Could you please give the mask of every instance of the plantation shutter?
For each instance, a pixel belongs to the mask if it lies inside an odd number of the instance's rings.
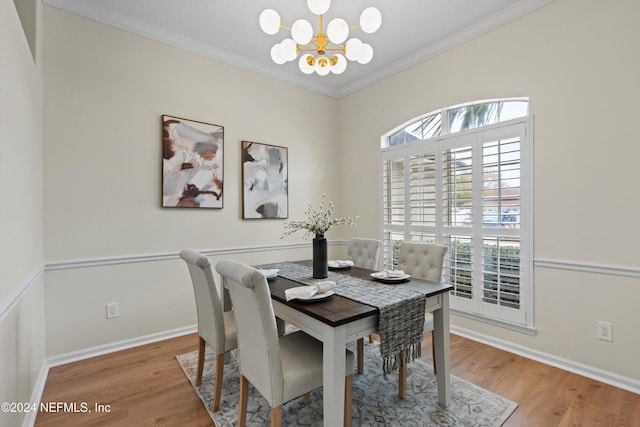
[[[451,309],[521,325],[526,324],[527,293],[522,291],[528,287],[529,267],[522,259],[530,259],[529,245],[522,245],[525,216],[523,177],[528,175],[526,162],[522,162],[526,125],[526,120],[515,120],[510,123],[500,124],[381,150],[384,255],[386,269],[397,266],[397,249],[402,241],[433,242],[448,246],[442,280],[454,286],[451,295]]]

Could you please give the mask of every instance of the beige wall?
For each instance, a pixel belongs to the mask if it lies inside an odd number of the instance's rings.
[[[535,266],[535,313],[537,336],[531,336],[457,317],[452,317],[452,324],[496,339],[635,379],[640,383],[640,345],[637,332],[640,322],[640,280],[638,256],[640,252],[640,201],[635,186],[640,180],[640,170],[636,165],[640,152],[635,122],[640,114],[640,50],[637,45],[640,33],[636,18],[640,15],[640,3],[634,1],[558,0],[535,12],[339,101],[343,157],[340,174],[346,184],[341,200],[346,209],[375,214],[378,205],[377,174],[373,167],[358,171],[347,160],[357,157],[365,164],[376,165],[380,135],[412,118],[439,108],[466,102],[491,98],[528,96],[534,120],[534,255],[537,260],[570,261],[584,266],[618,266],[632,270],[631,277],[619,276],[614,267],[600,274]],[[595,339],[597,319],[614,323],[614,341],[610,343]],[[364,232],[374,232],[378,226],[379,216],[362,225]]]
[[[39,63],[39,51],[38,38],[34,38],[33,55],[22,28],[20,19],[12,1],[0,0],[0,7],[0,157],[0,369],[0,402],[29,402],[44,365],[44,281],[42,275],[43,261],[42,226],[43,219],[42,198],[42,96],[40,70],[34,59]],[[6,413],[2,411],[0,415],[0,425],[21,425],[25,413]],[[36,7],[31,12],[30,22],[35,22],[39,17],[40,8]]]
[[[308,258],[311,250],[303,248],[298,255],[288,255],[286,245],[309,242],[297,235],[281,240],[284,220],[242,220],[240,146],[242,139],[288,147],[290,218],[301,218],[308,203],[318,204],[322,192],[333,198],[339,190],[338,178],[330,163],[336,156],[336,100],[223,64],[50,7],[45,7],[45,68],[44,83],[45,105],[45,257],[59,269],[47,272],[47,354],[51,356],[195,324],[195,306],[186,267],[175,259],[67,269],[59,263],[173,253],[185,248],[222,251],[247,250],[243,257],[253,264],[269,260],[281,251],[282,257]],[[224,126],[224,209],[161,209],[161,151],[160,122],[162,113]],[[105,320],[105,304],[118,301],[122,316],[112,320]],[[270,245],[270,253],[251,249]]]

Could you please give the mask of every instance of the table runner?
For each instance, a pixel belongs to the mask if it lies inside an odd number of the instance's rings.
[[[334,290],[338,295],[378,308],[379,312],[378,333],[380,337],[380,352],[383,359],[383,374],[386,375],[398,369],[402,351],[405,350],[407,363],[421,356],[421,349],[426,301],[424,295],[418,292],[378,283],[374,286],[371,281],[331,271],[326,279],[313,279],[311,268],[303,265],[291,262],[282,262],[256,266],[262,269],[279,269],[278,276],[307,285],[311,285],[321,281],[330,280],[336,283]]]

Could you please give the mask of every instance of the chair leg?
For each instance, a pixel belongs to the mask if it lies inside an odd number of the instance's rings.
[[[369,343],[373,343],[374,339],[373,338],[373,334],[370,334],[369,337]]]
[[[244,375],[240,375],[240,382],[238,416],[238,427],[245,427],[246,423],[248,393],[249,384],[247,379]]]
[[[199,348],[198,352],[197,371],[195,383],[196,387],[197,386],[201,385],[202,380],[204,363],[205,357],[206,344],[205,340],[201,337],[199,337]]]
[[[214,399],[212,405],[212,412],[216,412],[219,410],[220,406],[223,378],[225,355],[224,353],[216,355],[216,375],[214,393]]]
[[[363,373],[364,353],[364,338],[361,338],[357,340],[357,371],[358,375]]]
[[[345,376],[345,391],[344,414],[344,427],[352,427],[352,385],[353,379],[352,375]]]
[[[311,403],[311,394],[309,393],[305,393],[303,397],[303,402],[304,404],[308,404]]]
[[[435,351],[434,338],[433,331],[431,332],[432,348],[432,358],[433,364],[434,374],[437,373],[436,366]]]
[[[271,427],[281,427],[282,425],[282,405],[279,406],[271,409]]]
[[[407,376],[407,369],[406,352],[407,351],[403,350],[400,355],[400,366],[398,376],[399,392],[399,396],[402,400],[406,398]]]

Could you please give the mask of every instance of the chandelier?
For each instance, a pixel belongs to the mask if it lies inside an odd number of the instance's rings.
[[[290,27],[283,25],[279,14],[274,9],[267,9],[262,12],[259,19],[260,27],[266,34],[274,35],[282,28],[289,30],[292,36],[274,45],[271,50],[271,57],[274,62],[280,65],[297,59],[299,53],[303,53],[298,62],[300,70],[306,74],[316,73],[323,76],[331,72],[338,74],[344,72],[347,66],[347,59],[363,64],[370,62],[373,56],[373,50],[371,46],[357,38],[349,38],[350,31],[359,27],[364,32],[370,34],[378,30],[381,24],[382,18],[380,11],[374,7],[368,7],[361,13],[359,23],[350,27],[344,19],[336,18],[330,21],[325,34],[323,27],[323,16],[331,6],[331,0],[307,0],[307,5],[311,12],[319,17],[319,30],[317,34],[313,34],[313,27],[307,20],[301,19],[296,20]]]

